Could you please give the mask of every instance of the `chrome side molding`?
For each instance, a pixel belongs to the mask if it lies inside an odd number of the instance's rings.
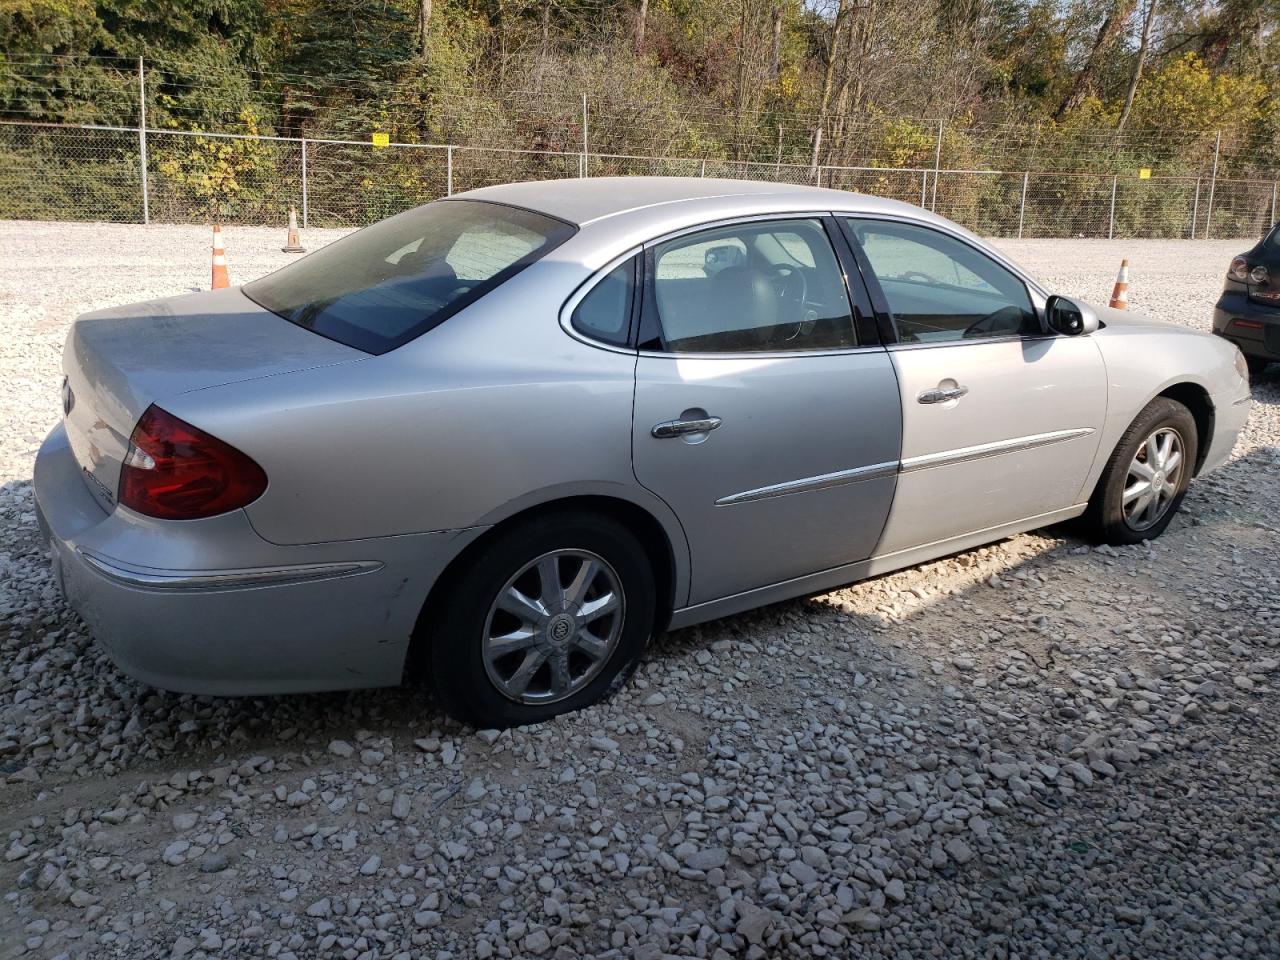
[[[901,472],[905,473],[1022,451],[1087,436],[1095,432],[1093,428],[1078,428],[1014,438],[908,458],[901,461]]]
[[[201,590],[210,591],[254,588],[351,576],[376,571],[384,566],[378,561],[333,562],[222,570],[186,571],[135,568],[103,557],[83,548],[76,551],[92,569],[109,579],[133,588],[153,590]]]
[[[717,506],[748,502],[801,492],[809,492],[861,481],[891,476],[898,472],[899,465],[898,461],[889,461],[761,487],[726,496],[714,501]]]
[[[715,501],[715,505],[722,506],[755,501],[797,493],[814,491],[842,485],[1016,452],[1087,436],[1095,432],[1093,428],[1077,428],[1015,438],[909,458],[899,461],[889,461],[765,486],[721,497]]]

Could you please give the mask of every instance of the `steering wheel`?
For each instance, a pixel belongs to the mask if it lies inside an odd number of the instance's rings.
[[[786,307],[780,313],[780,317],[786,316],[783,322],[802,323],[804,318],[807,298],[807,280],[802,270],[795,266],[783,263],[775,265],[776,281],[780,302]]]
[[[1009,305],[980,318],[965,328],[962,334],[962,338],[974,338],[1006,333],[1012,335],[1021,332],[1024,315],[1020,307]]]

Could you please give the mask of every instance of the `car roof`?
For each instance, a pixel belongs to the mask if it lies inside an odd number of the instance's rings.
[[[826,212],[886,216],[933,226],[961,237],[1012,269],[1044,296],[1044,288],[1006,255],[972,232],[924,208],[891,199],[839,190],[787,183],[713,178],[640,176],[579,178],[522,182],[486,187],[454,195],[452,199],[480,200],[511,205],[550,215],[584,228],[564,249],[590,269],[600,268],[616,256],[656,237],[723,219],[761,215]]]
[[[650,211],[660,220],[671,211],[655,209],[699,201],[698,207],[721,206],[726,215],[746,214],[756,210],[771,212],[785,206],[808,210],[833,209],[855,212],[879,212],[929,217],[928,212],[897,201],[832,189],[784,183],[713,178],[636,176],[632,177],[598,177],[522,182],[486,187],[454,195],[458,197],[504,203],[545,213],[581,226],[613,217]]]

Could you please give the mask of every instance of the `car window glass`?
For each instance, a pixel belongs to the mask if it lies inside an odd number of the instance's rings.
[[[478,201],[448,200],[417,207],[356,232],[242,288],[251,300],[289,321],[321,335],[372,354],[384,353],[417,337],[497,287],[571,236],[575,228],[564,222],[526,210]]]
[[[746,263],[746,244],[737,236],[714,236],[701,241],[691,240],[686,243],[673,246],[656,259],[656,279],[661,281],[691,279],[704,279],[718,270]]]
[[[761,234],[757,245],[761,253],[773,264],[791,263],[809,268],[816,267],[812,251],[801,236],[791,231]]]
[[[925,343],[1022,335],[1033,336],[1042,332],[1026,286],[1016,275],[971,246],[929,228],[889,221],[853,220],[849,222],[881,287],[902,341]]]
[[[418,238],[393,252],[385,258],[386,262],[393,265],[398,265],[402,259],[417,252],[423,242],[423,238]]]
[[[653,250],[652,302],[665,349],[675,352],[744,352],[837,349],[857,345],[842,273],[821,222],[815,219],[743,223],[711,229],[658,244]]]
[[[496,220],[466,229],[457,237],[444,258],[460,281],[476,281],[486,279],[537,249],[546,240],[541,234],[516,224]]]
[[[572,327],[591,338],[618,345],[626,344],[628,337],[634,288],[635,260],[631,259],[620,265],[603,277],[578,304],[571,318]]]

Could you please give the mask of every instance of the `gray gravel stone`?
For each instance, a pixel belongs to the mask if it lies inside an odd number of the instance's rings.
[[[1224,468],[1195,481],[1167,533],[1147,546],[1095,548],[1064,528],[1029,533],[855,585],[658,637],[630,683],[604,704],[533,727],[469,732],[440,715],[417,686],[322,696],[218,698],[164,694],[123,677],[60,599],[39,534],[30,480],[33,455],[59,410],[60,358],[70,316],[85,310],[202,287],[207,280],[208,232],[199,227],[0,223],[0,386],[6,413],[0,424],[0,770],[7,784],[2,850],[10,869],[0,941],[38,957],[231,956],[393,958],[735,958],[960,956],[1242,958],[1279,957],[1280,855],[1271,813],[1280,742],[1273,702],[1279,661],[1280,376],[1256,382],[1248,431]],[[1131,258],[1133,306],[1204,330],[1227,263],[1248,241],[1001,241],[1058,290],[1105,301],[1121,255]],[[231,227],[226,232],[234,279],[244,280],[285,263],[281,231]],[[309,247],[340,233],[308,230]],[[333,163],[330,147],[315,146],[317,164]]]

